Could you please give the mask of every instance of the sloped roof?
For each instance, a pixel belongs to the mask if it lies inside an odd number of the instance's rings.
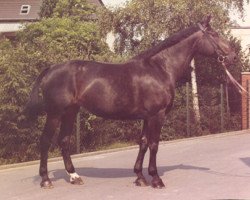
[[[41,3],[42,5],[42,0],[0,0],[0,21],[7,21],[26,20],[34,20],[38,19],[38,12],[39,14]],[[30,10],[28,14],[20,14],[22,5],[30,5]]]
[[[42,4],[42,0],[0,0],[0,21],[28,21],[37,20],[39,17],[40,8]],[[22,5],[28,5],[30,6],[30,10],[28,14],[20,14]],[[91,3],[95,4],[99,6],[103,6],[104,5],[102,1],[103,0],[87,0]]]

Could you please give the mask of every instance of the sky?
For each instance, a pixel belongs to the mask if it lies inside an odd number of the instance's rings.
[[[239,19],[232,14],[233,21],[235,19],[239,25],[244,26],[250,26],[250,4],[246,5],[245,3],[245,18],[243,22],[241,19]],[[105,5],[114,7],[121,6],[127,1],[129,0],[102,0]]]
[[[236,19],[239,25],[244,26],[250,26],[250,4],[247,5],[246,2],[244,6],[245,12],[245,17],[244,21],[237,19]]]

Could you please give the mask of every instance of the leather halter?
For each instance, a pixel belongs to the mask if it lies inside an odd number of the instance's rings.
[[[229,79],[236,88],[238,89],[239,93],[240,93],[244,92],[248,94],[248,92],[237,82],[228,70],[225,63],[226,58],[228,58],[228,54],[225,52],[223,50],[217,43],[206,28],[199,23],[198,22],[198,26],[204,34],[208,39],[213,47],[214,47],[214,51],[215,51],[218,57],[217,59],[219,63],[221,63],[223,66]]]
[[[208,39],[213,47],[214,47],[214,51],[216,52],[218,62],[223,63],[221,64],[225,65],[225,61],[228,56],[228,54],[224,52],[224,51],[217,43],[214,39],[209,32],[208,30],[207,32],[207,27],[204,27],[202,24],[198,23],[198,26],[200,29]]]

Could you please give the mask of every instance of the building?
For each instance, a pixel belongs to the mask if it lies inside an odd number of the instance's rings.
[[[42,4],[42,0],[0,0],[0,38],[4,36],[9,38],[14,37],[16,31],[20,30],[22,28],[22,24],[25,23],[30,23],[39,20],[39,16],[40,8]],[[87,0],[91,3],[95,4],[99,6],[103,6],[104,5],[102,1],[103,0]]]
[[[11,37],[13,37],[15,32],[21,28],[22,27],[22,23],[26,22],[30,22],[38,20],[39,17],[38,14],[40,10],[40,7],[42,3],[42,0],[0,0],[0,32],[2,36]]]
[[[234,37],[238,38],[241,42],[242,49],[245,54],[248,55],[250,54],[250,26],[241,26],[237,25],[237,26],[231,28],[231,32]]]

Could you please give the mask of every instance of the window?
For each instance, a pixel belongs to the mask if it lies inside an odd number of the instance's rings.
[[[21,8],[20,13],[21,15],[25,15],[29,14],[29,13],[31,6],[29,5],[22,5]]]

